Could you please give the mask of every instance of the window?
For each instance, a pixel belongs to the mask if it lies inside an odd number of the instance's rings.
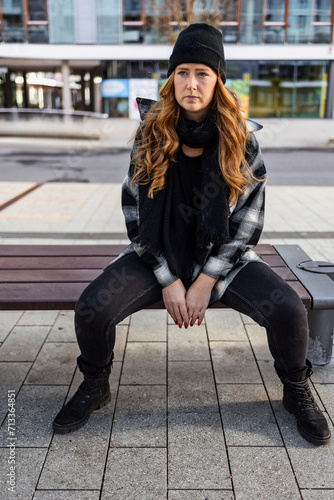
[[[142,10],[142,1],[140,0],[124,0],[124,20],[125,22],[129,21],[136,22],[141,22]]]
[[[219,13],[221,21],[220,23],[223,28],[223,35],[224,43],[237,43],[238,39],[239,19],[239,0],[226,1],[228,0],[220,0]]]
[[[264,20],[263,43],[284,43],[285,27],[285,2],[278,0],[267,0],[265,12]]]
[[[28,20],[31,21],[47,21],[47,14],[46,1],[44,0],[28,0]]]
[[[331,39],[331,0],[314,0],[313,15],[311,30],[311,42],[316,43],[330,43]]]
[[[10,43],[25,42],[25,29],[24,24],[23,5],[22,0],[2,0],[3,31],[3,41]]]
[[[240,35],[240,42],[247,44],[256,44],[261,42],[262,20],[263,0],[242,0],[241,3]]]
[[[47,11],[46,0],[28,0],[27,3],[28,12],[27,13],[28,37],[29,43],[48,43],[48,24]]]

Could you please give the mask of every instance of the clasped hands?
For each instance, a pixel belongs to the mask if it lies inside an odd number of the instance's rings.
[[[217,280],[204,274],[200,274],[198,277],[188,290],[186,290],[180,278],[162,290],[163,300],[166,308],[176,324],[181,328],[183,324],[187,328],[194,325],[197,319],[198,323],[198,327],[202,323],[210,298],[212,289]]]

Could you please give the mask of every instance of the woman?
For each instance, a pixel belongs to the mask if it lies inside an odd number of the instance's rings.
[[[243,119],[235,95],[225,88],[225,60],[220,30],[206,24],[193,24],[180,33],[169,61],[168,79],[160,92],[160,101],[138,100],[143,121],[135,140],[129,172],[123,184],[122,205],[131,244],[83,293],[76,306],[75,325],[81,354],[77,363],[84,376],[84,381],[74,396],[56,416],[53,427],[56,432],[71,432],[85,424],[91,412],[110,401],[109,377],[115,339],[115,326],[127,316],[162,299],[168,312],[180,328],[201,324],[207,307],[220,300],[226,305],[249,316],[266,328],[270,350],[275,360],[275,368],[284,386],[283,402],[288,411],[296,416],[299,431],[305,439],[319,446],[330,442],[330,433],[326,420],[313,399],[308,383],[312,365],[306,360],[307,336],[306,311],[295,292],[265,264],[251,248],[258,242],[263,225],[265,170],[258,144],[252,131],[262,128],[255,123]]]

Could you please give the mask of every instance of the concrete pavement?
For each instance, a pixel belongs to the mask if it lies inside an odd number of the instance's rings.
[[[0,433],[0,472],[2,485],[0,499],[39,500],[168,500],[334,500],[334,444],[317,449],[299,437],[293,418],[283,408],[281,402],[281,385],[274,372],[264,330],[245,316],[230,310],[208,310],[203,326],[180,330],[168,319],[166,311],[145,311],[134,314],[117,327],[116,357],[111,376],[112,400],[108,407],[93,414],[87,425],[75,433],[62,436],[52,434],[51,422],[65,400],[73,394],[82,378],[74,364],[78,354],[73,325],[73,313],[66,311],[25,311],[0,313],[1,426]],[[19,183],[0,183],[0,204],[9,204],[0,213],[0,244],[59,243],[77,244],[84,243],[96,244],[127,241],[120,205],[120,184],[47,183],[14,202],[9,203],[34,185]],[[300,244],[313,259],[334,261],[334,187],[268,186],[265,228],[261,242]],[[334,433],[334,358],[328,366],[314,368],[313,383],[319,402]],[[12,424],[6,417],[9,394],[15,394],[15,437],[9,434]],[[15,483],[14,491],[8,491],[11,476]],[[10,468],[9,459],[14,459],[15,475]]]

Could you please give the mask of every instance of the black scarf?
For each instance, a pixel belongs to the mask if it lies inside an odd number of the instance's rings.
[[[183,265],[186,245],[182,243],[182,238],[175,239],[174,235],[183,233],[182,227],[187,223],[180,213],[179,208],[184,200],[179,185],[177,169],[182,167],[183,160],[181,152],[177,153],[176,162],[170,165],[167,172],[165,187],[154,195],[153,199],[148,197],[149,185],[139,185],[139,217],[140,221],[139,234],[135,241],[140,244],[150,253],[156,256],[165,255],[170,271],[180,278],[189,278],[192,273],[194,261],[201,263],[204,250],[230,241],[229,232],[227,188],[218,164],[218,133],[213,114],[211,112],[201,124],[197,122],[180,117],[177,127],[177,132],[181,143],[193,148],[204,148],[203,154],[201,158],[202,182],[199,208],[197,218],[194,254],[188,256],[187,265]]]

